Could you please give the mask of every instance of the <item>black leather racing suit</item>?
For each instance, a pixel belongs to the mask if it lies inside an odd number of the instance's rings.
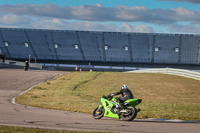
[[[111,94],[111,96],[115,96],[121,94],[122,94],[122,97],[116,97],[116,101],[117,101],[120,107],[122,106],[120,105],[124,104],[122,103],[129,99],[134,99],[134,97],[132,93],[129,89],[121,89],[120,91],[115,93]]]

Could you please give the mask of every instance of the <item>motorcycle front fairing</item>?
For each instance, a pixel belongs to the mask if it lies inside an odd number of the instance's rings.
[[[111,110],[113,107],[114,106],[113,103],[112,103],[104,97],[102,97],[101,100],[101,102],[105,110],[104,117],[108,117],[115,118],[119,119],[120,118],[118,114],[114,114]]]

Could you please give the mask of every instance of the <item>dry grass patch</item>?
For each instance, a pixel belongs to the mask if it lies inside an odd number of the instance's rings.
[[[106,95],[120,90],[121,85],[127,84],[133,93],[136,98],[142,98],[143,101],[138,107],[142,109],[137,118],[161,118],[172,119],[193,120],[200,121],[200,82],[196,80],[191,79],[178,76],[167,75],[163,74],[144,74],[132,73],[110,72],[72,72],[63,75],[33,88],[33,89],[22,95],[17,98],[17,102],[23,104],[39,107],[55,109],[71,111],[88,113],[92,113],[93,109],[100,104],[100,99],[102,95]]]
[[[44,129],[28,128],[20,127],[4,126],[0,126],[0,133],[113,133],[111,132],[92,131],[72,131],[56,130],[50,130]]]

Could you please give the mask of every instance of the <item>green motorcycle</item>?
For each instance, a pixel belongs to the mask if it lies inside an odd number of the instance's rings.
[[[114,97],[110,96],[102,96],[101,101],[102,105],[99,105],[93,112],[93,118],[96,119],[101,119],[103,117],[107,117],[120,119],[121,118],[126,121],[132,121],[137,115],[137,113],[141,110],[134,107],[136,106],[142,102],[142,99],[130,99],[124,102],[121,110],[117,109],[116,107],[118,103],[116,101]]]

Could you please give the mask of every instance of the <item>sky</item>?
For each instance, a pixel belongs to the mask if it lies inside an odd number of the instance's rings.
[[[40,29],[67,30],[95,31],[116,32],[128,32],[151,33],[190,34],[200,34],[200,0],[0,0],[0,28],[17,28]]]

